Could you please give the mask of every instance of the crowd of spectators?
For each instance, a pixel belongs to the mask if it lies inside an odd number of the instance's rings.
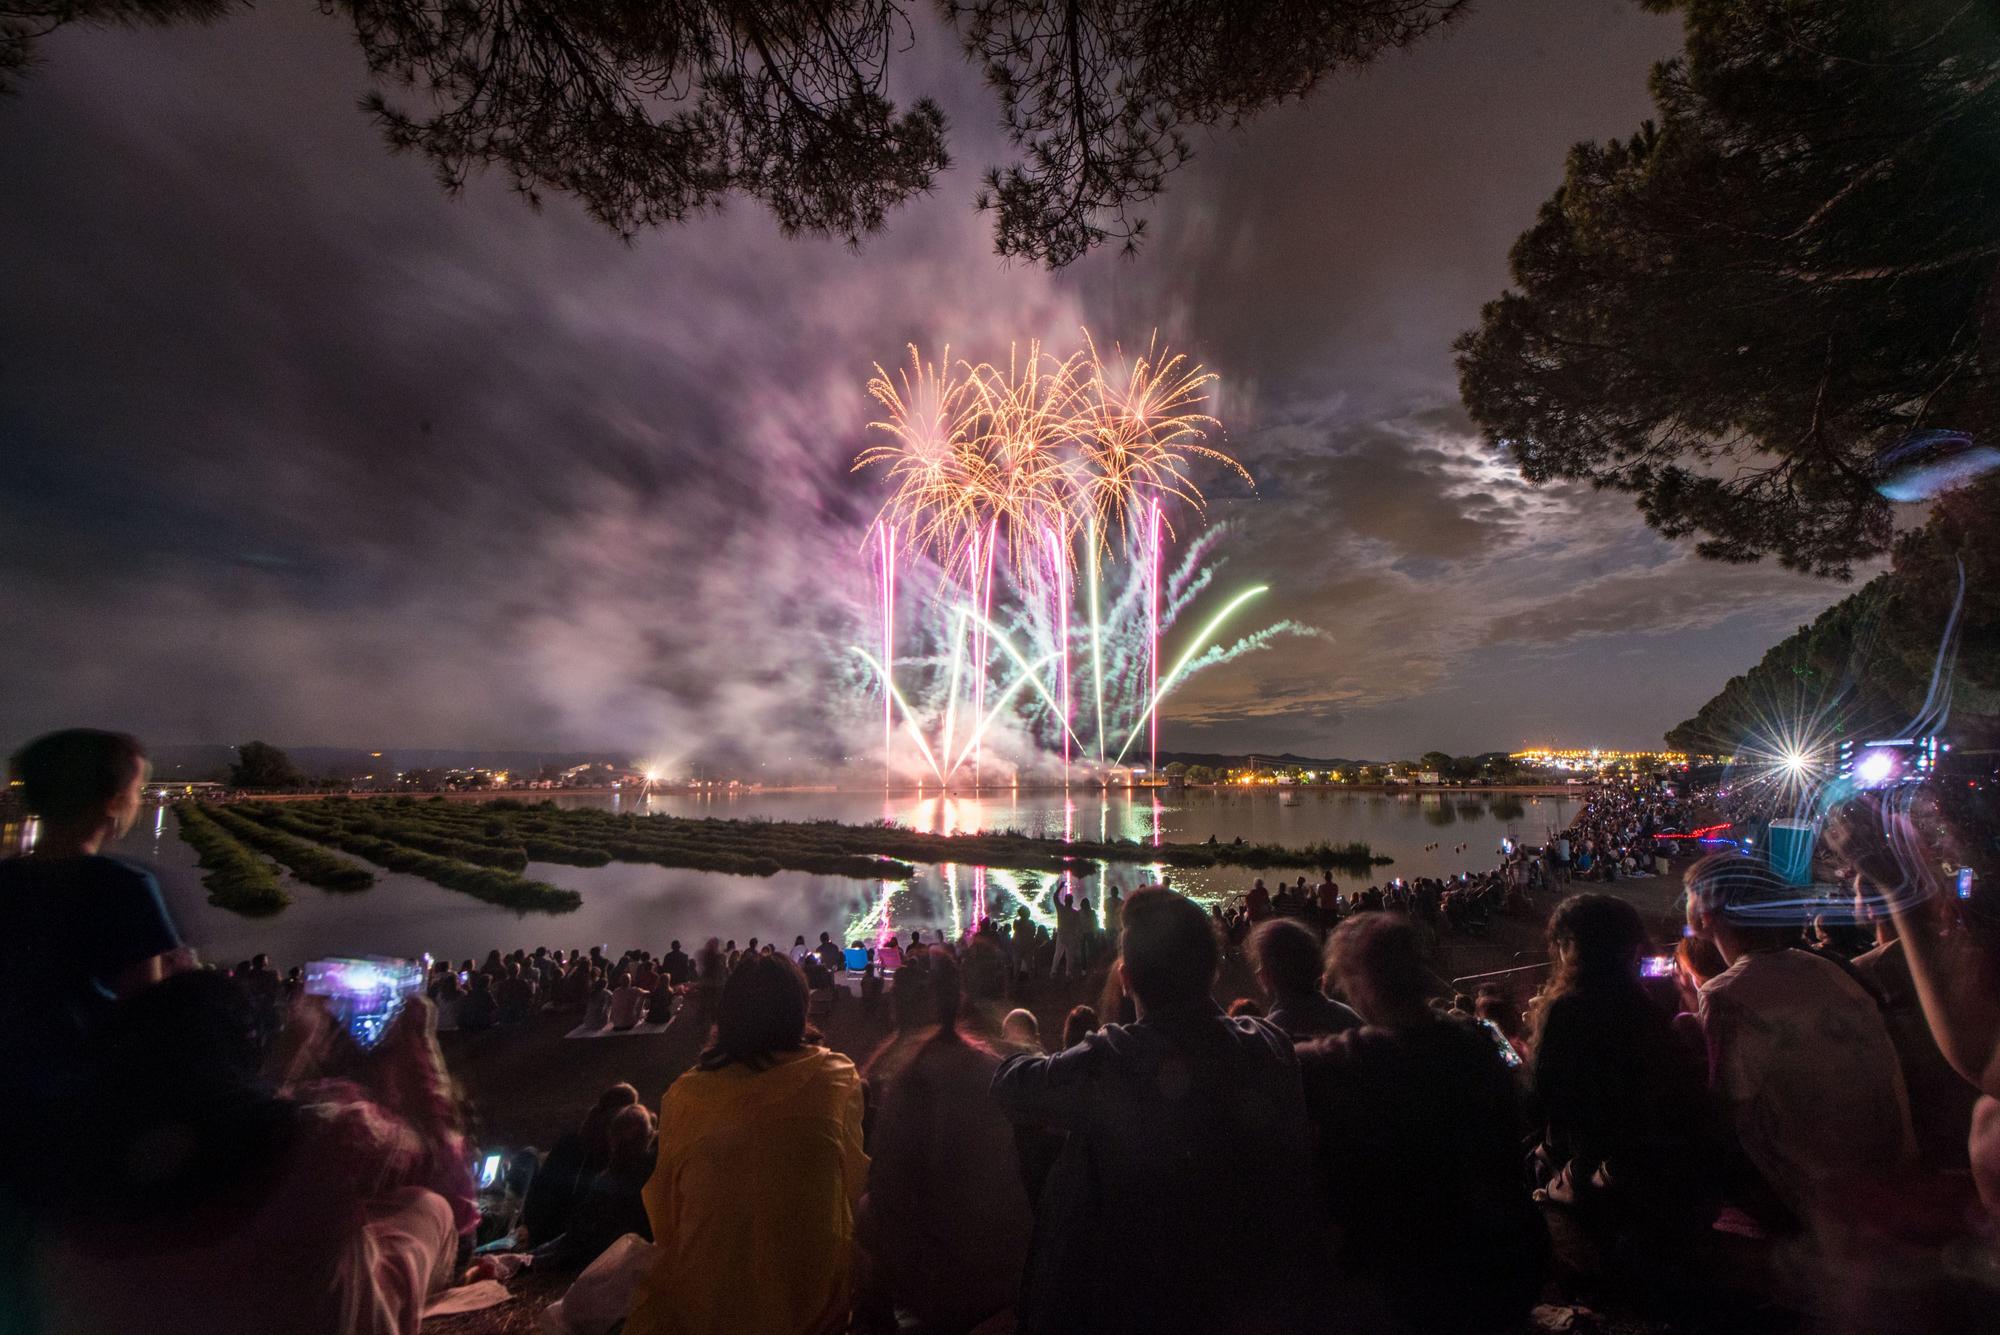
[[[1007,1329],[1036,1332],[1505,1331],[1550,1292],[1621,1305],[1671,1324],[1789,1319],[1829,1331],[1991,1329],[2000,1180],[2000,918],[1937,885],[1939,866],[1990,852],[1952,812],[1860,802],[1828,817],[1824,872],[1845,887],[1857,932],[1776,912],[1798,901],[1756,858],[1732,850],[1687,870],[1684,931],[1668,952],[1628,901],[1601,892],[1569,893],[1546,916],[1549,974],[1527,1003],[1453,996],[1434,970],[1446,896],[1399,885],[1349,896],[1300,882],[1221,913],[1155,884],[1119,897],[1113,935],[1079,902],[1052,932],[983,920],[963,941],[882,940],[857,971],[887,1008],[888,1038],[860,1063],[824,1044],[815,1013],[850,961],[834,940],[607,953],[534,951],[441,965],[368,1050],[259,956],[229,971],[193,967],[149,878],[97,851],[134,813],[144,760],[129,738],[72,732],[30,746],[14,763],[46,833],[33,855],[0,865],[0,897],[18,930],[0,939],[0,1014],[7,1046],[7,1330],[416,1331],[428,1295],[458,1279],[616,1263],[627,1334]],[[489,1162],[433,1037],[441,1008],[465,1028],[517,1022],[547,1005],[620,1027],[689,1007],[702,1052],[652,1109],[633,1085],[613,1085],[549,1152]],[[1603,794],[1565,838],[1611,858],[1682,824],[1669,795]],[[1013,999],[1023,978],[1077,970],[1105,983],[1102,1006],[1073,1008],[1057,1046]],[[1502,895],[1560,889],[1563,862],[1547,847]],[[1257,992],[1225,1011],[1216,996],[1230,969]]]

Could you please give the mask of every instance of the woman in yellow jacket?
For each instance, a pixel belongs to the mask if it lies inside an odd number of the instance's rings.
[[[718,1332],[757,1332],[761,1335],[820,1335],[845,1329],[850,1309],[855,1207],[869,1170],[862,1139],[863,1090],[850,1059],[822,1048],[806,1026],[808,987],[797,965],[777,954],[750,957],[728,978],[717,1001],[715,1038],[695,1068],[670,1085],[662,1104],[657,1168],[643,1191],[657,1253],[634,1296],[624,1335],[714,1335]]]

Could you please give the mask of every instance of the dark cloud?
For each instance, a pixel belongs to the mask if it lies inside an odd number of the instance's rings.
[[[558,198],[535,213],[491,179],[446,199],[420,161],[389,156],[352,104],[366,77],[340,25],[310,11],[260,11],[205,30],[63,33],[22,97],[0,113],[0,346],[0,671],[10,684],[0,738],[80,719],[130,727],[163,740],[629,745],[666,757],[727,746],[768,763],[840,755],[879,723],[847,656],[869,595],[858,543],[876,496],[846,468],[863,435],[865,375],[910,340],[995,357],[1015,338],[1069,339],[1080,322],[1129,345],[1157,331],[1222,373],[1221,413],[1258,489],[1218,481],[1212,518],[1229,525],[1227,579],[1271,583],[1258,615],[1312,628],[1194,677],[1167,712],[1171,744],[1351,753],[1496,744],[1558,691],[1568,714],[1602,741],[1648,741],[1835,590],[1771,572],[1702,566],[1647,535],[1618,498],[1527,486],[1477,441],[1456,402],[1447,346],[1503,283],[1506,247],[1556,181],[1570,140],[1628,132],[1644,114],[1646,64],[1672,48],[1672,23],[1597,0],[1524,0],[1478,13],[1457,32],[1207,143],[1158,209],[1140,257],[1095,256],[1058,277],[997,261],[961,170],[860,249],[784,238],[750,206],[621,245]],[[949,47],[934,44],[898,77],[946,96],[966,164],[998,157],[990,105]],[[1599,640],[1705,635],[1707,658],[1662,696],[1645,661],[1605,661]]]

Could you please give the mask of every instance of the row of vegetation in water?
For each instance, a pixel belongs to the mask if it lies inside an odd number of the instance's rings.
[[[1219,867],[1328,869],[1360,874],[1389,861],[1361,843],[1318,843],[1296,847],[1241,842],[1155,845],[1134,840],[1066,841],[1009,832],[937,835],[883,822],[855,825],[831,821],[771,821],[641,815],[509,800],[470,805],[444,800],[331,798],[297,803],[247,803],[229,807],[181,806],[183,834],[201,855],[230,859],[233,890],[225,897],[212,886],[211,902],[241,912],[274,912],[288,902],[260,853],[286,866],[302,881],[336,891],[364,890],[375,878],[368,868],[328,850],[337,849],[391,870],[408,872],[501,907],[562,913],[580,906],[579,894],[521,875],[530,861],[590,867],[615,861],[730,874],[766,876],[785,870],[870,880],[910,880],[920,862],[1090,875],[1099,863],[1150,864],[1187,869]],[[251,894],[252,868],[262,873],[278,899]]]
[[[259,917],[273,915],[292,902],[280,885],[271,865],[211,819],[211,810],[193,802],[180,802],[175,808],[180,836],[191,847],[205,873],[202,879],[211,904],[246,916]]]

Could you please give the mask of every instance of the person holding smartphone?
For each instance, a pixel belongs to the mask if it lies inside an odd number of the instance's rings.
[[[420,994],[405,1002],[374,1048],[363,1051],[314,997],[300,998],[272,1064],[260,1063],[253,1009],[238,982],[214,971],[178,975],[124,1002],[89,1040],[94,1061],[122,1081],[85,1115],[80,1132],[98,1149],[73,1177],[36,1253],[46,1329],[82,1335],[171,1334],[415,1335],[429,1293],[451,1276],[460,1240],[478,1221],[475,1190],[459,1106],[434,1037],[434,1006]]]
[[[1647,934],[1633,905],[1608,894],[1570,895],[1552,913],[1546,934],[1554,973],[1539,999],[1531,1074],[1540,1131],[1537,1155],[1543,1191],[1566,1225],[1597,1244],[1585,1254],[1609,1258],[1644,1256],[1658,1283],[1690,1268],[1693,1251],[1717,1213],[1719,1136],[1709,1109],[1702,1058],[1676,1035],[1670,1013],[1645,990]]]

